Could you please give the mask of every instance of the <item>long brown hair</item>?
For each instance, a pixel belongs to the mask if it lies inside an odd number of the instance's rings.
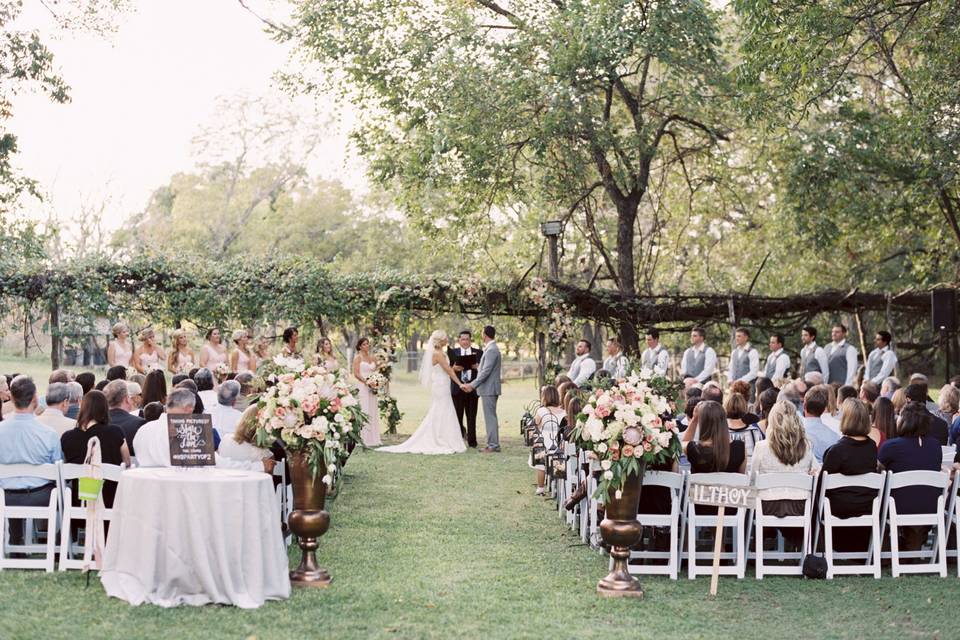
[[[84,395],[77,415],[76,426],[82,430],[86,430],[91,423],[100,424],[109,424],[109,410],[107,400],[105,394],[98,390],[92,390]]]
[[[713,453],[714,471],[725,471],[729,461],[730,449],[730,438],[726,415],[722,407],[718,402],[706,400],[697,404],[698,416],[699,442],[709,441]]]
[[[162,370],[154,369],[147,374],[142,389],[142,404],[145,405],[151,402],[160,402],[162,405],[166,403],[167,392],[166,379]]]
[[[873,417],[872,426],[877,429],[883,434],[885,439],[891,439],[898,436],[897,429],[897,422],[893,404],[890,399],[884,397],[880,397],[873,403]]]

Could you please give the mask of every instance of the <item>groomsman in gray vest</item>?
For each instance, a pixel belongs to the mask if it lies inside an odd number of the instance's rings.
[[[805,326],[801,332],[801,338],[803,345],[800,354],[800,378],[803,379],[806,374],[812,372],[819,372],[826,381],[829,369],[828,360],[825,350],[816,343],[817,331],[813,326]]]
[[[751,384],[751,394],[759,373],[759,363],[760,357],[758,352],[750,343],[750,333],[748,329],[741,327],[735,331],[735,340],[736,346],[731,354],[728,372],[728,382],[743,381]]]
[[[832,341],[825,349],[827,354],[828,366],[827,384],[837,383],[843,385],[852,385],[855,380],[858,362],[856,349],[846,341],[847,329],[843,324],[837,324],[832,327],[831,333]]]
[[[690,340],[692,346],[685,350],[681,362],[680,377],[688,387],[698,383],[703,383],[710,379],[716,371],[717,359],[715,350],[705,344],[705,329],[696,326],[691,332]]]
[[[790,368],[790,357],[784,350],[784,337],[780,334],[772,334],[769,339],[769,346],[771,353],[768,355],[764,371],[764,376],[770,380],[784,379],[788,375]]]
[[[875,336],[875,348],[868,356],[866,368],[866,378],[880,386],[886,378],[893,375],[897,362],[897,355],[891,347],[892,335],[887,331],[879,331]]]
[[[670,360],[670,356],[668,350],[659,343],[659,331],[655,328],[647,329],[646,336],[646,340],[647,348],[641,353],[641,368],[651,369],[655,375],[662,376],[666,376],[669,368]]]

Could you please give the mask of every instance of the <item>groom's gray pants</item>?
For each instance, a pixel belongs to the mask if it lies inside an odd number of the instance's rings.
[[[497,405],[499,396],[481,396],[485,427],[487,438],[487,448],[498,450],[500,449],[499,434],[499,424],[497,414]]]

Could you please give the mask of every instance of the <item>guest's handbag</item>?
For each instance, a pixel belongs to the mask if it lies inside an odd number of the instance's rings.
[[[827,562],[823,556],[813,553],[809,553],[804,556],[802,567],[802,572],[805,577],[811,579],[825,579],[827,575]]]

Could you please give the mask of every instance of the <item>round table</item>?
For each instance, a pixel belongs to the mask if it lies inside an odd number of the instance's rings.
[[[116,495],[100,579],[108,595],[136,605],[147,602],[164,607],[215,603],[247,608],[258,608],[268,599],[287,599],[290,594],[287,554],[281,531],[280,507],[275,497],[271,476],[263,473],[211,468],[143,468],[124,471]]]

